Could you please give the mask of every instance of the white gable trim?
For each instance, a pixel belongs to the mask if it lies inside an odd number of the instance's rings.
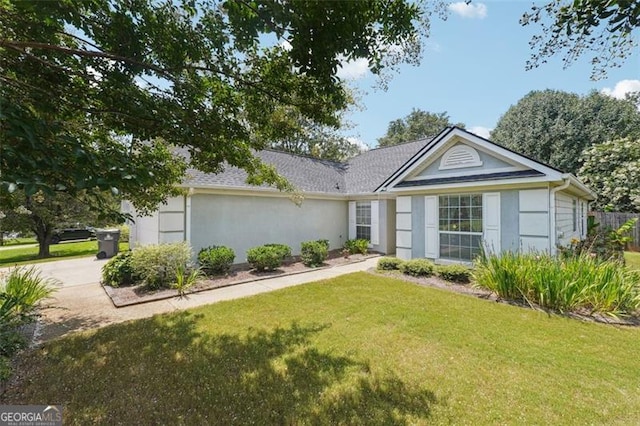
[[[472,170],[461,171],[461,170],[450,172],[438,174],[435,178],[457,177],[472,176],[502,172],[514,172],[523,170],[527,170],[523,167],[519,167],[514,166],[510,167],[506,167],[491,169],[486,171]],[[423,175],[407,177],[404,181],[414,181],[427,180],[430,178]]]
[[[525,167],[531,169],[536,170],[546,175],[545,181],[561,181],[564,173],[538,162],[523,156],[459,128],[455,127],[442,132],[428,144],[424,147],[410,160],[379,187],[376,191],[386,188],[392,188],[400,182],[404,180],[421,167],[433,156],[439,151],[443,150],[449,143],[455,143],[457,138],[463,139],[465,143],[477,146],[477,148],[489,153],[494,153],[499,156],[503,157],[509,161],[521,164]]]

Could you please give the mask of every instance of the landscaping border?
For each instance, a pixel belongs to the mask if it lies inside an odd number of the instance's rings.
[[[318,270],[329,269],[339,266],[363,262],[368,259],[382,256],[377,253],[370,253],[366,255],[350,255],[349,259],[343,259],[340,263],[332,264],[325,263],[323,266],[315,267],[306,267],[302,270],[287,271],[287,267],[295,265],[303,265],[298,261],[291,262],[274,271],[260,272],[261,273],[252,272],[253,276],[249,278],[242,278],[235,281],[228,281],[228,275],[203,279],[195,286],[185,292],[186,295],[233,286],[275,278],[283,277],[311,272]],[[142,286],[132,286],[114,287],[106,285],[101,286],[116,308],[136,305],[155,301],[181,297],[178,291],[174,289],[164,289],[152,292],[139,292]],[[248,272],[247,265],[236,265],[236,271]],[[219,281],[223,277],[223,282],[216,284],[216,277]]]

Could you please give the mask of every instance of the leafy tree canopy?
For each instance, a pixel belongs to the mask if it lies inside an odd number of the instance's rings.
[[[594,144],[618,138],[640,136],[640,115],[635,104],[630,100],[619,100],[595,91],[586,96],[555,90],[531,91],[515,105],[511,106],[500,119],[491,135],[492,140],[502,145],[564,171],[577,174],[581,164],[581,154],[584,149]]]
[[[48,257],[54,229],[66,226],[72,226],[77,223],[99,227],[109,224],[112,219],[100,213],[117,209],[120,205],[110,193],[106,193],[97,198],[100,204],[96,204],[96,197],[89,197],[85,191],[81,191],[72,196],[63,192],[56,192],[49,194],[39,191],[28,197],[23,190],[17,190],[9,194],[5,194],[3,202],[3,210],[0,216],[0,228],[4,231],[17,231],[35,235],[39,245],[39,257]]]
[[[640,213],[640,138],[622,138],[594,145],[586,149],[583,154],[584,162],[579,172],[579,177],[598,194],[595,207],[599,210]]]
[[[437,135],[447,126],[452,126],[447,112],[433,113],[414,108],[406,117],[392,121],[389,125],[386,134],[382,137],[378,139],[378,146],[382,147],[395,145]],[[464,129],[464,124],[459,123],[455,125]]]
[[[531,12],[525,13],[520,21],[522,25],[539,24],[542,29],[542,34],[533,37],[530,44],[535,51],[527,65],[528,69],[536,67],[555,54],[562,53],[565,67],[569,65],[582,55],[591,52],[593,68],[592,78],[596,79],[606,76],[606,68],[619,66],[634,53],[634,49],[638,46],[638,30],[640,26],[640,0],[610,0],[606,1],[596,0],[554,0],[542,6],[533,5]]]
[[[422,6],[403,0],[349,2],[209,0],[155,1],[77,0],[54,2],[4,1],[0,1],[0,186],[5,191],[24,190],[26,195],[63,191],[72,195],[82,190],[97,197],[101,190],[110,190],[128,198],[142,211],[152,210],[171,193],[182,178],[186,165],[171,156],[173,147],[187,148],[193,166],[208,172],[218,172],[227,164],[247,169],[251,182],[272,184],[287,190],[287,182],[251,155],[252,149],[263,149],[271,141],[292,138],[299,129],[283,123],[282,108],[294,109],[295,115],[320,125],[337,126],[337,113],[347,105],[348,97],[335,72],[341,59],[366,58],[374,74],[404,62],[418,62],[421,38],[427,31],[431,2]]]

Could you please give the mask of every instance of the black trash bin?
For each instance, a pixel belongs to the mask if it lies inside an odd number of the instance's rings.
[[[109,258],[114,256],[118,253],[118,249],[120,234],[120,229],[104,229],[102,230],[96,230],[95,232],[98,243],[98,249],[97,258],[102,259]]]

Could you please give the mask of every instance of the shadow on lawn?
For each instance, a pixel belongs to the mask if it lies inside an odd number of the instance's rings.
[[[66,424],[94,422],[113,424],[127,423],[214,424],[285,424],[294,423],[401,424],[427,418],[436,399],[431,391],[406,384],[393,373],[374,374],[366,363],[318,349],[311,340],[312,336],[327,329],[330,325],[301,325],[294,323],[287,327],[268,330],[249,330],[246,335],[202,333],[197,330],[199,316],[184,312],[170,316],[162,316],[105,328],[90,335],[74,336],[47,344],[41,350],[30,353],[22,362],[28,379],[11,387],[4,397],[8,403],[63,403]]]

